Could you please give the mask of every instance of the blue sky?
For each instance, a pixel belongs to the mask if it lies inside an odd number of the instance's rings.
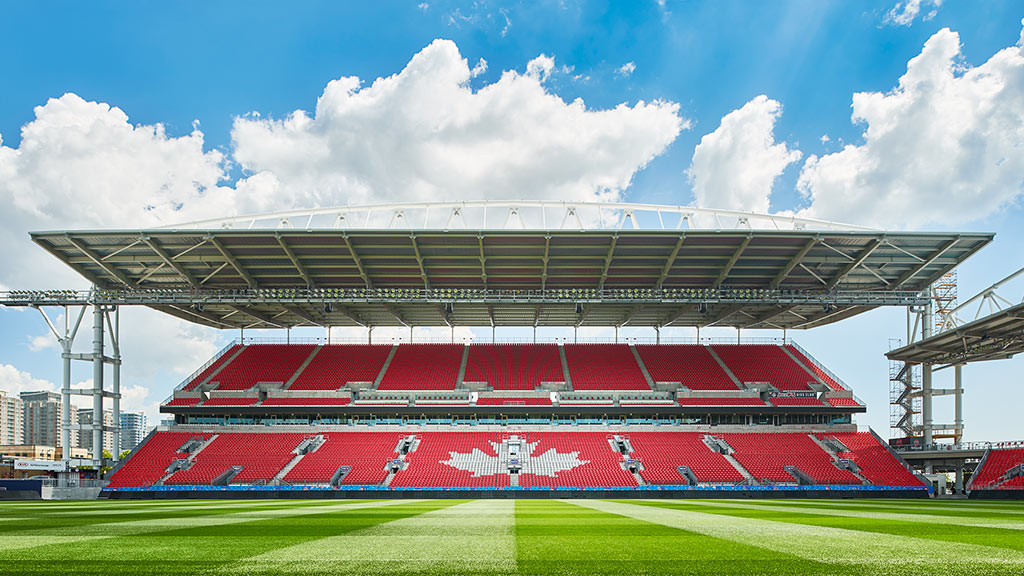
[[[516,119],[514,111],[552,96],[568,103],[582,98],[597,136],[633,131],[638,142],[611,143],[608,151],[641,150],[621,166],[600,175],[575,151],[579,166],[537,166],[539,175],[549,170],[582,199],[607,185],[615,197],[632,201],[754,209],[744,203],[765,201],[772,211],[813,210],[812,215],[889,228],[955,229],[997,232],[997,241],[960,272],[963,297],[1019,267],[1021,167],[1021,72],[1013,52],[1020,39],[1024,7],[1018,2],[921,1],[917,16],[901,20],[911,2],[689,2],[453,1],[363,3],[315,2],[49,3],[3,3],[0,31],[7,47],[0,52],[0,175],[13,174],[0,188],[0,201],[38,195],[44,216],[22,205],[0,218],[0,235],[13,249],[1,262],[0,285],[13,287],[69,281],[62,271],[34,263],[45,258],[23,232],[40,227],[113,226],[135,221],[130,210],[106,218],[101,207],[126,184],[143,191],[124,204],[166,201],[190,214],[214,214],[221,206],[297,208],[349,200],[332,183],[352,177],[363,201],[405,198],[375,172],[359,172],[337,157],[336,168],[297,165],[278,151],[317,135],[341,133],[358,120],[363,130],[373,130],[393,105],[409,112],[401,91],[416,95],[417,88],[401,82],[387,98],[371,99],[368,86],[405,69],[456,70],[458,59],[431,42],[448,38],[470,69],[485,59],[487,68],[466,80],[474,95],[501,91],[522,104],[485,116],[481,132]],[[795,337],[853,385],[873,410],[861,422],[887,434],[887,369],[881,354],[904,325],[900,311],[883,311]],[[167,366],[147,349],[129,380],[137,386],[135,402],[149,409],[228,335],[176,327],[170,347],[185,366]],[[1024,399],[1011,381],[1017,360],[968,368],[980,381],[968,396],[969,439],[1020,438],[1000,398]],[[59,370],[53,348],[40,348],[44,325],[35,313],[0,310],[0,365],[12,366],[21,381],[55,381]],[[317,116],[311,129],[290,129],[281,122],[298,109],[313,117],[317,106],[329,82],[349,75],[361,78],[360,93],[384,112],[367,118]],[[166,165],[166,181],[149,182],[113,153],[126,129],[157,126],[165,131],[138,154],[155,158],[140,173]],[[951,46],[953,71],[945,83],[936,68],[916,88],[899,81],[930,40],[936,54]],[[927,130],[954,117],[969,128],[952,134],[956,151],[979,141],[1006,153],[978,152],[978,157],[946,158],[950,149],[930,146]],[[740,197],[698,197],[695,189],[730,185],[729,174],[749,170],[762,159],[774,168]],[[851,122],[854,93],[875,93],[880,104],[860,109],[871,119]],[[406,176],[428,199],[444,186],[411,168]],[[85,131],[82,139],[61,140],[83,121],[107,120],[112,132]],[[569,107],[559,104],[529,125],[557,127]],[[864,199],[853,209],[841,202],[852,182],[864,182]],[[98,177],[96,188],[75,188],[80,172],[60,173],[70,164]],[[878,167],[854,154],[837,154],[848,144],[876,163],[898,156],[906,161]],[[724,145],[745,133],[768,137],[742,149]],[[167,143],[185,143],[199,126],[198,151],[182,152]],[[197,192],[186,200],[160,195],[195,183]],[[929,162],[959,170],[933,182]],[[726,131],[722,118],[742,108],[750,114],[737,114],[735,132]],[[529,148],[539,143],[519,134],[503,144]],[[695,150],[712,132],[705,145],[706,169],[695,165]],[[128,116],[120,120],[87,103],[105,103]],[[830,156],[832,163],[814,174],[809,158]],[[67,93],[81,97],[59,108],[46,103]],[[418,151],[384,160],[414,166]],[[501,83],[506,70],[519,74],[516,91]],[[435,69],[413,63],[417,54],[432,56]],[[972,71],[1004,81],[997,91]],[[265,192],[260,175],[273,175],[278,185]],[[932,206],[920,215],[906,208],[909,201]],[[599,118],[594,113],[624,104],[628,109]],[[866,136],[868,128],[898,137]],[[24,126],[36,126],[33,136],[22,139]],[[492,161],[467,155],[465,163]],[[983,170],[975,176],[956,164]],[[219,193],[225,201],[206,205]]]

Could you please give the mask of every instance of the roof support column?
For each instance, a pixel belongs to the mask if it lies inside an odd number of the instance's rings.
[[[62,372],[60,431],[59,443],[62,450],[62,459],[66,462],[70,461],[71,447],[71,364],[72,358],[71,354],[72,346],[84,316],[87,306],[82,306],[73,329],[70,325],[70,307],[64,305],[64,322],[63,333],[58,331],[43,309],[37,307],[58,342],[61,346]]]
[[[91,440],[93,461],[102,461],[103,443],[103,389],[104,367],[104,324],[103,311],[101,305],[95,304],[93,308],[93,332],[93,356],[92,360],[93,368]]]
[[[964,430],[963,429],[962,404],[963,395],[962,376],[962,367],[964,366],[959,364],[954,367],[954,377],[955,381],[954,388],[954,434],[955,436],[954,443],[959,444],[962,439]],[[958,494],[962,489],[962,466],[958,471]]]
[[[111,389],[113,425],[112,458],[114,462],[118,462],[121,449],[120,400],[120,371],[121,363],[119,329],[119,307],[115,306],[113,310],[113,322],[110,315],[106,315],[107,326],[109,331],[112,350],[112,376]]]
[[[933,405],[932,366],[926,363],[922,365],[922,408],[923,442],[925,446],[930,446],[933,442]],[[922,314],[922,339],[929,338],[932,334],[932,307],[930,298],[931,294],[930,287],[927,292],[929,297],[928,303],[924,306]]]
[[[61,341],[62,349],[62,362],[63,373],[61,393],[62,397],[61,422],[61,438],[62,458],[64,462],[69,462],[71,455],[71,443],[70,439],[71,413],[72,406],[70,397],[71,375],[71,349],[74,337],[67,338],[67,327],[68,309],[65,307],[65,338]],[[83,307],[78,320],[79,324],[84,315],[85,307]]]

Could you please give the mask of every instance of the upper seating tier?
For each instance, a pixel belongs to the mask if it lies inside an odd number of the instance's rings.
[[[247,346],[238,356],[224,367],[210,382],[218,382],[218,390],[244,390],[252,387],[261,382],[284,384],[292,377],[313,351],[316,346],[310,345],[288,345],[257,344]]]
[[[237,352],[240,347],[238,344],[232,346],[220,356],[218,357],[206,368],[184,386],[184,390],[193,390],[231,359],[233,355]]]
[[[392,349],[392,345],[327,345],[321,347],[310,362],[289,388],[289,390],[338,390],[349,382],[374,383]]]
[[[695,390],[737,390],[738,387],[704,345],[637,345],[636,349],[654,382],[678,382],[685,387]]]
[[[624,344],[565,344],[564,349],[565,357],[574,390],[651,390],[644,377],[629,346]]]
[[[456,386],[462,358],[465,348],[463,344],[403,344],[398,347],[378,388],[380,390],[454,390]]]
[[[767,382],[780,390],[795,391],[804,391],[811,390],[808,384],[815,381],[814,376],[798,364],[779,345],[715,345],[711,347],[730,370],[742,383],[759,382]]]
[[[469,346],[464,382],[484,382],[495,390],[533,390],[545,383],[554,382],[565,382],[558,346],[554,344],[480,344]]]

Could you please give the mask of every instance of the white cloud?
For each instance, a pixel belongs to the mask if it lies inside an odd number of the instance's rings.
[[[634,62],[631,61],[626,63],[621,66],[616,70],[616,74],[623,77],[627,77],[631,76],[636,69],[636,66]]]
[[[500,32],[500,35],[503,39],[507,36],[512,26],[512,22],[506,9],[503,8],[499,10],[499,14],[503,17],[504,24]]]
[[[253,116],[237,118],[234,127],[235,158],[252,176],[245,183],[296,207],[372,201],[503,198],[615,199],[629,185],[634,174],[665,149],[688,124],[674,102],[623,104],[609,110],[591,110],[580,100],[566,102],[546,89],[543,82],[555,68],[554,59],[544,55],[529,61],[525,75],[507,70],[498,81],[474,91],[467,83],[473,73],[453,42],[438,39],[414,56],[399,74],[374,80],[368,87],[352,76],[329,82],[312,115],[300,110],[279,121]]]
[[[452,42],[436,41],[414,56],[402,72],[364,86],[358,78],[342,78],[327,85],[312,118],[299,110],[282,121],[264,120],[257,112],[236,120],[232,135],[237,148],[231,160],[219,151],[204,150],[204,136],[196,123],[188,135],[171,136],[162,125],[134,125],[122,109],[67,94],[37,107],[17,146],[0,145],[0,240],[8,249],[0,252],[0,285],[27,288],[82,287],[88,283],[29,242],[27,231],[48,229],[149,227],[215,216],[371,201],[502,198],[615,199],[644,165],[663,151],[689,123],[680,116],[678,104],[663,102],[624,104],[608,110],[589,110],[581,100],[568,103],[547,90],[542,81],[553,72],[571,71],[571,67],[555,68],[554,59],[543,55],[527,63],[527,73],[505,72],[497,82],[472,91],[468,80],[487,69],[483,59],[471,70]],[[124,309],[121,321],[125,409],[144,409],[155,417],[155,407],[181,379],[213,355],[222,333],[146,309]],[[7,364],[0,375],[13,386],[54,387]],[[40,320],[40,330],[26,342],[29,349],[49,354],[55,344]],[[233,160],[241,163],[247,175],[232,187],[223,181]],[[92,315],[87,315],[79,334],[88,334]]]
[[[750,210],[765,213],[769,212],[770,196],[774,182],[790,164],[799,160],[801,155],[800,151],[789,149],[785,142],[776,143],[773,133],[775,123],[781,113],[781,105],[776,101],[760,95],[723,117],[720,126],[713,132],[704,136],[696,147],[688,174],[692,182],[698,206],[726,209]]]
[[[812,204],[802,212],[810,216],[884,226],[913,227],[928,223],[958,225],[985,217],[1005,205],[1019,200],[1024,182],[1024,42],[1001,50],[979,67],[963,65],[959,35],[945,28],[930,37],[920,54],[911,60],[897,87],[887,93],[873,92],[854,94],[852,120],[865,126],[862,145],[847,145],[836,153],[807,158],[797,185]]]
[[[6,391],[11,396],[16,396],[22,392],[37,391],[56,391],[57,389],[53,382],[43,379],[33,377],[30,373],[19,370],[12,365],[8,364],[0,364],[0,390]]]
[[[423,2],[417,5],[418,8],[422,11],[427,11],[429,7],[429,3]]]
[[[486,72],[488,65],[484,58],[480,58],[478,62],[471,71],[471,77],[476,77]]]
[[[528,62],[526,70],[526,75],[531,78],[535,79],[542,83],[548,78],[555,66],[553,57],[542,54]]]
[[[942,5],[942,0],[904,0],[906,1],[897,2],[890,11],[885,14],[884,21],[887,24],[899,26],[911,26],[920,13],[923,6],[931,6],[933,9],[925,13],[921,20],[928,21],[934,18],[937,14],[937,9]]]
[[[89,102],[70,93],[35,108],[35,119],[24,126],[18,147],[0,146],[0,220],[0,240],[9,248],[0,252],[0,284],[22,288],[85,287],[88,282],[29,242],[29,230],[153,226],[194,219],[210,214],[230,214],[267,199],[254,195],[243,197],[254,185],[246,183],[237,189],[219,185],[226,173],[227,161],[219,151],[204,151],[204,136],[195,126],[189,134],[178,137],[169,136],[162,125],[133,125],[123,110],[101,103]],[[156,312],[134,308],[124,310],[121,322],[126,363],[123,372],[125,385],[151,387],[166,391],[182,376],[168,369],[179,364],[197,364],[213,352],[216,331],[183,325],[179,320]],[[38,332],[27,337],[27,350],[53,355],[54,366],[58,364],[56,342],[40,318]],[[10,365],[3,377],[9,380],[32,380],[36,386],[54,387],[46,380],[34,379]],[[86,346],[92,316],[87,314],[79,333],[79,346]]]

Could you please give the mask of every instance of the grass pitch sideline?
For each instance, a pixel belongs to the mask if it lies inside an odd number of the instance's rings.
[[[940,571],[953,574],[1024,574],[1024,502],[921,501],[689,500],[523,500],[205,501],[19,502],[0,504],[0,574],[165,574],[425,574],[919,574]]]

